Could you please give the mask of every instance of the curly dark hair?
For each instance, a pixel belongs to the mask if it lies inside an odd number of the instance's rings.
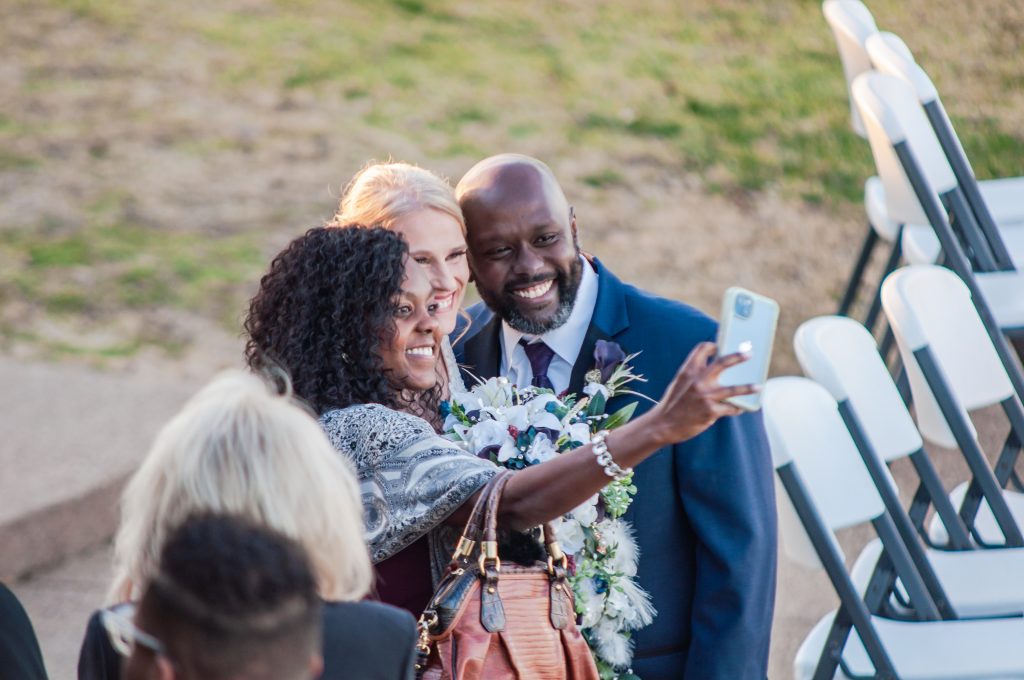
[[[255,371],[264,372],[282,368],[290,375],[294,393],[309,403],[316,413],[363,403],[378,403],[392,408],[410,410],[422,415],[435,410],[440,400],[440,386],[423,394],[408,396],[390,381],[379,352],[382,339],[393,337],[396,331],[394,317],[396,300],[400,293],[409,248],[400,234],[383,228],[350,225],[314,228],[290,243],[273,261],[250,305],[244,327],[248,337],[245,350],[248,365]]]

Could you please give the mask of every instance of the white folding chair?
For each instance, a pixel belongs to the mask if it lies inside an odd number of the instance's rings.
[[[883,273],[888,273],[898,265],[901,254],[901,235],[902,225],[890,219],[886,208],[883,185],[877,176],[868,179],[864,187],[864,204],[868,222],[866,234],[843,294],[838,310],[839,315],[846,315],[854,303],[867,265],[880,240],[891,245]],[[860,0],[825,0],[822,7],[823,13],[833,32],[844,72],[848,93],[855,77],[872,67],[870,60],[864,48],[864,43],[869,36],[877,33],[878,29],[870,12]],[[866,138],[867,132],[850,94],[851,127],[857,135]],[[865,324],[873,328],[880,312],[877,289],[865,319]]]
[[[1018,643],[1024,633],[1024,618],[943,621],[939,615],[909,557],[832,399],[824,388],[805,378],[775,378],[767,382],[764,395],[764,416],[778,482],[783,492],[778,494],[780,531],[786,554],[809,566],[825,568],[840,598],[840,607],[819,621],[802,644],[793,663],[796,680],[842,678],[881,678],[911,680],[1024,678],[1024,655]],[[861,596],[851,580],[834,530],[871,522],[881,540],[889,578]],[[890,596],[892,584],[897,574],[907,588],[915,608],[909,614],[918,620],[892,620],[876,614]]]
[[[1024,436],[1024,407],[976,309],[969,288],[962,279],[948,269],[931,265],[915,265],[896,270],[883,284],[882,301],[908,375],[916,410],[918,427],[926,439],[946,448],[960,448],[974,479],[959,493],[961,517],[969,528],[974,527],[974,538],[982,544],[1024,545],[1019,527],[1024,523],[1024,495],[1001,488],[1012,480],[1019,486],[1014,470]],[[999,404],[1010,422],[1010,433],[993,469],[989,467],[968,411]],[[934,525],[930,535],[937,543],[946,539],[944,530]],[[988,507],[978,514],[983,499]]]
[[[888,211],[886,199],[886,189],[881,179],[876,176],[868,179],[865,185],[865,208],[869,222],[869,229],[841,302],[838,313],[845,316],[853,302],[867,263],[879,238],[892,245],[882,278],[898,265],[901,256],[913,264],[937,263],[942,254],[927,222],[903,222]],[[822,11],[834,34],[842,63],[850,100],[852,129],[863,138],[867,136],[864,123],[852,96],[852,83],[858,76],[874,67],[879,68],[867,51],[867,42],[880,33],[869,9],[859,0],[825,0]],[[1002,180],[988,180],[978,183],[978,187],[996,222],[1003,226],[1024,222],[1024,206],[1020,197],[1024,191],[1017,178]],[[889,43],[903,62],[914,63],[913,54],[899,38]],[[873,329],[879,309],[877,291],[864,323]],[[1024,253],[1024,232],[1010,236],[1012,253]]]
[[[1024,549],[972,550],[968,530],[959,518],[923,448],[923,441],[881,358],[871,335],[860,323],[844,317],[828,316],[809,320],[799,327],[793,343],[803,371],[830,392],[873,480],[941,614],[966,617],[1020,615],[1024,608]],[[884,464],[906,457],[910,459],[921,480],[908,513],[901,504],[894,481]],[[950,550],[926,549],[920,542],[927,539],[924,522],[930,504],[936,508],[939,520],[947,529]],[[874,542],[863,551],[852,571],[854,584],[865,587],[880,555],[881,544]]]
[[[990,243],[995,257],[995,270],[1012,270],[1024,262],[1024,229],[1020,228],[1024,218],[1024,177],[1008,178],[979,183],[933,83],[921,66],[915,61],[909,49],[900,37],[892,33],[882,32],[869,36],[863,44],[875,68],[881,72],[898,77],[908,83],[913,89],[941,146],[974,218]],[[925,229],[918,227],[915,231],[904,232],[903,245],[909,262],[917,264],[936,263],[939,247],[937,239]],[[920,240],[908,248],[907,239]],[[931,255],[933,259],[918,259]]]
[[[964,280],[971,292],[975,305],[999,357],[1003,363],[1018,394],[1024,394],[1024,379],[1017,358],[1002,333],[1018,334],[1024,331],[1024,274],[1014,271],[988,271],[979,263],[979,271],[965,253],[966,247],[976,260],[985,259],[991,261],[992,254],[985,236],[976,225],[970,225],[970,210],[964,210],[965,200],[952,171],[914,93],[908,84],[898,78],[872,71],[858,76],[853,85],[854,99],[865,123],[876,167],[886,186],[886,200],[890,214],[910,223],[928,222],[941,243],[944,260]],[[945,206],[952,206],[955,213],[965,218],[951,224]]]

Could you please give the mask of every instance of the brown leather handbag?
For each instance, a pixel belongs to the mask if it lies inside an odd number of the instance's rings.
[[[421,618],[417,678],[436,680],[598,680],[598,673],[587,643],[577,628],[571,588],[566,578],[566,560],[549,525],[542,527],[549,560],[529,566],[502,563],[498,555],[496,523],[498,506],[503,490],[513,473],[504,469],[491,479],[480,494],[453,555],[446,575],[442,579]],[[482,531],[483,536],[477,560],[471,559]]]

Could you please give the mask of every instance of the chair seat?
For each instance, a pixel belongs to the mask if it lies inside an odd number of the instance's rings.
[[[982,197],[996,223],[1024,221],[1024,177],[1013,177],[1009,178],[979,181],[978,183]]]
[[[928,558],[955,610],[960,617],[1020,616],[1024,611],[1024,549],[1009,548],[998,550],[945,551],[932,549],[927,551]],[[851,570],[851,579],[860,592],[864,593],[881,551],[881,542],[876,539],[867,544]]]
[[[904,258],[911,264],[936,264],[940,251],[940,244],[931,227],[927,225],[907,225],[904,230],[901,242]],[[1000,233],[1014,263],[1018,269],[1024,270],[1024,221],[1000,222]]]
[[[1000,544],[1005,540],[987,503],[983,499],[975,520],[975,527],[984,541],[991,544]],[[1004,490],[1003,495],[1012,514],[1019,525],[1024,526],[1024,493],[1017,492],[1012,490]],[[945,527],[936,515],[929,524],[928,531],[929,537],[934,544],[939,545],[947,543],[949,539]],[[949,495],[950,500],[955,508],[960,508],[969,485],[965,482],[954,488]]]
[[[896,621],[873,616],[872,622],[901,680],[986,680],[1024,678],[1024,648],[1019,644],[1024,631],[1024,618],[918,622]],[[819,621],[801,645],[794,661],[794,677],[798,680],[812,679],[835,613],[831,612]],[[842,656],[853,674],[866,677],[873,675],[874,669],[856,631],[851,632]],[[838,670],[834,677],[845,680],[849,677]]]

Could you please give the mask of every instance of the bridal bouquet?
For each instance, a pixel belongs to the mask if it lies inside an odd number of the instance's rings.
[[[452,394],[452,400],[441,405],[446,435],[474,454],[516,471],[589,443],[594,434],[626,424],[635,409],[635,402],[609,415],[606,411],[608,400],[624,393],[643,397],[627,387],[630,383],[644,380],[631,371],[628,362],[637,355],[626,356],[616,344],[599,340],[595,353],[596,367],[587,374],[583,395],[556,396],[551,390],[532,387],[518,388],[502,377],[480,382],[469,391]],[[638,551],[630,524],[622,518],[637,491],[631,475],[611,483],[586,502],[553,523],[559,543],[573,558],[574,570],[570,577],[582,631],[589,644],[603,680],[636,678],[629,669],[632,658],[631,632],[650,624],[655,614],[648,595],[636,582]]]

